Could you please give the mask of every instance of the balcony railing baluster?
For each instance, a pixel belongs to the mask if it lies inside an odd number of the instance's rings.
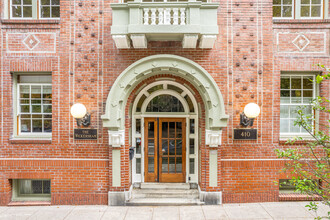
[[[158,11],[158,25],[163,25],[164,23],[164,9],[163,8],[159,8]]]
[[[144,8],[143,11],[143,24],[146,25],[186,25],[186,9],[184,8]]]
[[[144,21],[144,25],[149,25],[149,8],[144,8],[144,18],[143,16]]]
[[[185,8],[180,8],[180,25],[184,25],[187,23],[185,22],[186,18]]]
[[[164,24],[166,25],[170,25],[171,23],[171,11],[170,13],[171,9],[169,8],[165,8],[164,13]]]
[[[156,8],[152,8],[151,11],[151,25],[156,25]]]

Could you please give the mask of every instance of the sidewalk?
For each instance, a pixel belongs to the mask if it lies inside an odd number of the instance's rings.
[[[194,219],[198,220],[209,219],[314,219],[315,214],[309,211],[304,207],[308,202],[283,202],[279,203],[261,203],[239,204],[227,204],[216,206],[185,206],[141,207],[123,207],[95,206],[42,206],[20,207],[0,207],[0,220],[20,220],[24,219],[39,220],[79,220],[110,219],[119,220],[123,219],[128,220],[135,220],[162,219],[166,220],[175,219],[186,220]],[[324,205],[320,205],[320,214],[325,216],[329,209]]]

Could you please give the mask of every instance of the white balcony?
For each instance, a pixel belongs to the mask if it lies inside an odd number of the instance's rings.
[[[111,29],[111,34],[116,44],[117,48],[121,49],[134,48],[147,48],[147,41],[182,41],[183,48],[212,48],[216,39],[218,34],[217,15],[218,4],[193,1],[181,2],[137,2],[133,2],[112,4],[113,22]]]

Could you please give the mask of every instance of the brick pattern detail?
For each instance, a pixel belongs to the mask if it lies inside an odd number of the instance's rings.
[[[324,31],[313,31],[303,29],[291,30],[288,32],[275,31],[276,45],[276,52],[280,54],[284,54],[283,53],[308,56],[319,54],[325,55],[329,53],[329,48],[327,39],[330,37],[326,36],[329,34],[328,31],[322,30]]]
[[[7,33],[6,39],[7,45],[6,52],[9,53],[55,53],[56,51],[56,32],[54,33],[45,32],[41,33],[35,33],[31,32],[33,33]]]

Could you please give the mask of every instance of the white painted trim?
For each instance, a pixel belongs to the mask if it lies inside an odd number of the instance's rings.
[[[210,150],[209,153],[209,186],[212,187],[216,187],[219,185],[217,184],[218,178],[218,162],[217,158],[218,154],[217,150]]]

